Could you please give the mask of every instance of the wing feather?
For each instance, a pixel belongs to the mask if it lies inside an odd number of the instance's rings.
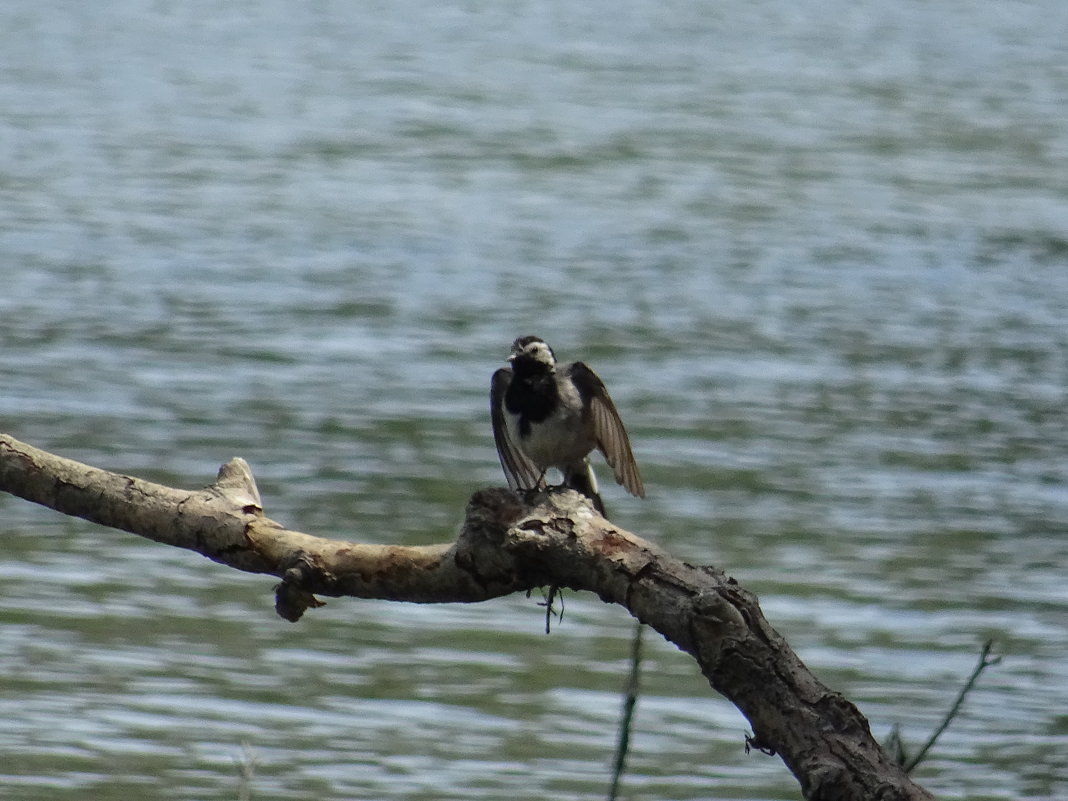
[[[569,367],[571,375],[584,400],[588,400],[597,446],[614,472],[615,480],[634,496],[644,497],[644,488],[627,434],[618,412],[603,383],[595,373],[582,362],[576,362]]]
[[[539,488],[544,482],[540,480],[542,474],[512,439],[505,417],[504,397],[512,379],[512,371],[507,368],[500,368],[492,376],[490,399],[492,428],[499,459],[509,487],[514,490]]]

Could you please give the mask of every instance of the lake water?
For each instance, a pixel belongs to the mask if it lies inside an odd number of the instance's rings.
[[[631,432],[649,495],[640,502],[613,485],[604,494],[616,521],[689,560],[718,564],[760,595],[766,614],[820,678],[858,703],[882,738],[896,722],[914,748],[939,721],[988,637],[1004,660],[989,670],[916,778],[944,799],[1068,799],[1068,6],[1059,1],[482,3],[44,2],[0,8],[0,429],[35,445],[99,466],[189,488],[209,483],[220,462],[241,454],[254,466],[268,515],[295,529],[367,542],[427,543],[452,539],[471,491],[503,482],[488,427],[487,384],[516,334],[542,334],[562,357],[588,360],[607,382]],[[274,616],[271,581],[1,496],[0,513],[0,796],[21,799],[592,799],[604,797],[632,627],[623,611],[576,593],[549,637],[536,598],[429,607],[338,599],[292,626]],[[780,760],[742,751],[747,721],[707,687],[690,658],[650,636],[626,799],[792,799],[800,792]]]

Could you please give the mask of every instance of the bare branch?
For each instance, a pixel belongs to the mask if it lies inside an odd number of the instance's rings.
[[[940,724],[932,733],[928,739],[912,759],[904,759],[903,751],[899,750],[897,760],[903,764],[905,772],[909,773],[924,760],[927,754],[958,714],[965,699],[975,685],[979,677],[986,668],[998,664],[1001,660],[1001,656],[989,657],[994,641],[988,639],[982,646],[977,664],[959,692],[957,697]],[[898,749],[904,748],[900,741],[900,733],[898,732]]]
[[[478,601],[515,591],[511,584],[497,589],[474,582],[469,572],[456,568],[455,545],[409,546],[369,545],[330,540],[287,529],[264,516],[252,474],[244,459],[235,459],[222,466],[215,482],[198,491],[181,490],[102,470],[42,451],[5,435],[0,435],[0,489],[19,497],[92,522],[130,532],[164,544],[192,550],[218,562],[247,572],[271,574],[292,582],[298,575],[286,572],[293,568],[304,571],[309,585],[302,589],[326,594],[425,602]]]
[[[613,760],[612,777],[607,801],[615,801],[618,796],[629,750],[631,731],[634,714],[640,691],[641,652],[643,628],[639,623],[635,628],[631,646],[630,669],[625,689],[623,706],[615,755]]]
[[[470,498],[462,531],[455,543],[415,547],[368,545],[325,539],[286,529],[264,516],[251,472],[241,459],[223,466],[216,481],[201,491],[183,491],[104,471],[52,455],[0,434],[0,489],[63,512],[203,554],[214,560],[242,570],[282,577],[276,600],[279,613],[291,620],[318,603],[313,594],[425,602],[473,602],[544,586],[589,590],[606,602],[621,605],[695,659],[712,687],[736,705],[753,726],[749,745],[780,756],[799,781],[806,798],[822,801],[930,799],[872,737],[866,720],[849,700],[821,684],[764,618],[756,598],[717,567],[689,565],[599,516],[582,496],[570,490],[541,492],[526,501],[507,489],[481,489]]]

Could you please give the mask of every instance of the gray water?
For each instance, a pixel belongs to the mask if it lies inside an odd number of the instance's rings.
[[[897,723],[913,747],[937,724],[988,637],[1000,655],[916,778],[944,799],[1068,798],[1068,136],[1068,6],[1060,2],[497,3],[128,3],[5,3],[0,22],[0,431],[94,465],[192,489],[210,481],[220,462],[240,454],[254,466],[268,515],[295,529],[358,541],[418,544],[452,539],[471,491],[502,482],[488,427],[487,382],[516,334],[540,333],[566,358],[586,359],[607,382],[630,430],[649,494],[644,502],[605,490],[615,520],[689,560],[718,564],[760,595],[766,614],[816,673],[859,705],[881,738]],[[271,581],[0,496],[0,796],[21,799],[544,799],[599,799],[605,791],[631,629],[623,611],[574,593],[549,637],[536,598],[428,607],[337,599],[293,626],[273,616]],[[652,636],[625,794],[628,799],[791,799],[800,791],[778,759],[743,752],[746,720],[707,687],[689,658]]]

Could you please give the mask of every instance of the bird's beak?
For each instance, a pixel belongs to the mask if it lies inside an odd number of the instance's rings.
[[[509,363],[514,362],[517,356],[517,354],[513,352],[506,359]]]

